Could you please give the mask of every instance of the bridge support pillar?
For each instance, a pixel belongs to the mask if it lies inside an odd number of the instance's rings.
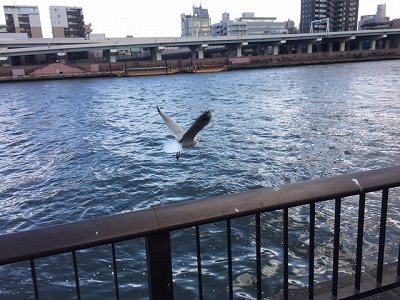
[[[11,58],[10,58],[6,56],[0,56],[0,61],[4,67],[12,66],[12,62]]]
[[[279,53],[279,45],[274,45],[273,48],[273,55],[278,55]]]
[[[268,55],[268,45],[261,45],[257,46],[257,54],[261,56]]]
[[[152,48],[150,49],[151,55],[153,61],[161,61],[162,59],[162,51],[166,48],[163,46],[159,46],[155,48]]]
[[[400,48],[400,38],[399,41],[398,39],[396,43],[397,45],[396,44],[397,48]]]
[[[386,39],[388,40],[385,40],[384,47],[385,49],[389,49],[390,47],[390,40]]]
[[[204,51],[208,46],[208,44],[203,44],[199,47],[198,48],[198,57],[199,59],[203,59],[204,57]]]
[[[65,52],[61,52],[57,53],[57,58],[58,62],[63,63],[61,64],[66,64],[67,60],[67,56]]]
[[[236,49],[236,56],[238,57],[242,57],[242,46],[237,46]]]
[[[197,52],[198,56],[198,59],[203,59],[204,57],[204,49],[201,47],[199,47]]]
[[[118,50],[114,49],[110,49],[109,56],[109,62],[111,63],[115,63],[116,61],[116,57],[118,53]]]
[[[331,41],[328,45],[328,52],[333,52],[333,44]]]
[[[376,48],[376,40],[374,39],[372,39],[370,45],[370,50],[375,50]]]
[[[297,54],[301,54],[302,52],[302,45],[300,44],[297,45],[297,51],[296,49]]]
[[[346,50],[345,47],[346,49],[346,42],[342,41],[340,43],[340,51],[342,52]]]
[[[312,52],[313,48],[313,44],[311,43],[310,42],[307,46],[307,53],[312,53],[313,51]]]
[[[204,57],[204,51],[208,46],[208,44],[203,44],[199,46],[195,46],[191,47],[190,46],[191,54],[192,59],[203,59]]]
[[[359,47],[358,48],[359,50],[363,50],[363,40],[360,40],[359,43]]]

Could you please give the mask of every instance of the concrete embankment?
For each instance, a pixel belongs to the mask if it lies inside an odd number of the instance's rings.
[[[258,56],[230,57],[220,57],[200,59],[180,59],[164,61],[128,61],[112,63],[107,62],[97,63],[52,63],[44,65],[16,66],[0,67],[0,82],[59,79],[106,77],[118,76],[123,77],[127,75],[125,70],[129,68],[147,68],[162,67],[176,69],[183,73],[191,73],[195,70],[205,72],[213,72],[217,68],[223,68],[228,71],[233,70],[261,68],[270,68],[294,66],[324,64],[338,63],[359,62],[383,60],[400,59],[400,49],[396,48],[391,49],[369,50],[359,50],[339,52],[328,52],[274,55]],[[140,75],[147,75],[142,72]]]

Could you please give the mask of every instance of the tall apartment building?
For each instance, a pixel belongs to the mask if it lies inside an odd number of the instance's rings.
[[[210,22],[209,14],[208,13],[208,9],[204,9],[201,6],[197,7],[193,6],[193,15],[185,15],[183,12],[181,15],[181,37],[190,37],[209,36],[211,35]]]
[[[311,21],[327,19],[329,22],[313,25],[313,32],[325,31],[329,23],[329,31],[353,31],[357,30],[358,11],[359,5],[359,0],[301,0],[301,7],[300,30],[301,33],[308,33],[311,29]]]
[[[27,33],[29,38],[43,38],[42,31],[38,6],[30,6],[8,5],[3,6],[5,16],[7,32],[10,33]]]
[[[74,38],[85,37],[86,33],[83,13],[82,8],[78,7],[56,6],[50,6],[50,17],[51,21],[52,33],[54,38]]]

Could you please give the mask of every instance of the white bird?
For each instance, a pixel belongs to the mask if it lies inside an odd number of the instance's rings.
[[[179,159],[182,148],[187,148],[195,146],[198,142],[196,136],[204,127],[210,123],[212,116],[211,112],[212,111],[208,110],[203,113],[195,120],[191,126],[186,132],[173,120],[169,117],[157,106],[157,109],[160,115],[171,132],[173,133],[177,140],[169,141],[164,144],[164,151],[168,153],[176,153],[176,159]]]

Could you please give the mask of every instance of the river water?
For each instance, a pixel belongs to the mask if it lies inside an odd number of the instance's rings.
[[[189,74],[136,78],[120,78],[4,83],[0,87],[0,233],[4,234],[197,199],[341,174],[395,165],[400,162],[400,60],[388,61],[237,71],[208,74]],[[206,299],[224,299],[227,295],[225,233],[224,225],[214,224],[201,227],[203,255],[204,293]],[[250,299],[255,298],[254,267],[254,218],[249,217],[233,221],[235,298]],[[113,279],[109,246],[78,252],[83,299],[92,299],[101,295],[108,299],[113,297]],[[148,299],[143,240],[117,244],[121,298]],[[73,299],[75,285],[70,254],[38,260],[40,292],[44,299]],[[200,134],[201,141],[195,148],[183,151],[181,159],[176,161],[174,155],[163,153],[163,143],[172,137],[156,110],[157,104],[186,129],[203,110],[213,110],[213,121]],[[263,220],[263,274],[266,296],[279,292],[281,285],[277,275],[281,274],[281,212],[265,214]],[[196,265],[192,230],[187,230],[173,235],[174,251],[174,271],[175,289],[178,299],[195,299],[198,293],[194,270]],[[290,254],[291,286],[307,286],[306,254],[308,236],[305,232],[308,210],[300,208],[290,211],[293,250]],[[321,235],[316,252],[316,280],[330,279],[333,203],[317,205],[317,230]],[[22,263],[13,266],[0,267],[0,299],[32,299],[29,264]],[[343,207],[343,243],[341,267],[344,273],[351,273],[354,260],[354,235],[357,212],[355,199],[348,199],[349,206]],[[371,255],[371,267],[376,253],[378,202],[367,198],[367,210],[365,252]],[[400,204],[389,211],[388,239],[394,244],[398,243]],[[387,259],[395,258],[397,249],[387,250]]]

